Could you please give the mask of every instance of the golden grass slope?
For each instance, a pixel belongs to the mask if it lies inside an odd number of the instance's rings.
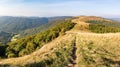
[[[76,51],[77,59],[77,66],[80,67],[120,67],[120,40],[119,36],[120,38],[120,33],[116,33],[102,34],[85,33],[80,33],[76,35],[77,39],[77,53]]]

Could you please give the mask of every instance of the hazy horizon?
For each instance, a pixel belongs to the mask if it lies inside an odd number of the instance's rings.
[[[45,17],[62,16],[77,16],[81,15],[90,16],[95,16],[108,17],[115,18],[113,17],[117,18],[120,17],[120,13],[119,13],[120,11],[119,6],[120,8],[119,0],[98,0],[100,1],[96,0],[50,0],[52,1],[48,0],[0,0],[0,16],[34,16]]]

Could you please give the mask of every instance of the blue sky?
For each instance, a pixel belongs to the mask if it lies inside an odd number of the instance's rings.
[[[0,16],[43,16],[41,17],[46,16],[70,16],[87,15],[101,16],[106,17],[120,17],[120,0],[0,0]]]

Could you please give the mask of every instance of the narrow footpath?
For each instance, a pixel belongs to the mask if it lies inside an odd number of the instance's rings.
[[[72,56],[71,54],[72,59],[70,59],[70,63],[72,64],[68,64],[68,67],[75,67],[76,65],[76,57],[77,59],[76,52],[77,49],[76,44],[76,36],[73,44]]]

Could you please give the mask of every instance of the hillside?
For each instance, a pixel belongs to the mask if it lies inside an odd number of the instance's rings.
[[[6,49],[6,56],[9,57],[17,57],[27,55],[40,48],[45,44],[55,39],[56,38],[65,34],[65,32],[73,28],[75,24],[76,23],[72,23],[69,21],[65,21],[61,23],[46,31],[38,33],[38,34],[33,35],[18,39],[18,40],[13,41],[9,43],[8,42],[8,47]]]
[[[9,17],[5,16],[1,16],[0,19],[0,30],[3,31],[8,32],[12,32],[16,33],[21,31],[27,29],[35,27],[37,27],[46,23],[48,23],[48,19],[46,18],[32,17],[11,17],[7,16]]]
[[[118,23],[107,19],[93,16],[87,16],[89,17],[83,16],[81,17],[76,17],[69,20],[63,22],[54,27],[49,30],[43,32],[35,35],[26,37],[22,39],[9,43],[8,47],[7,48],[7,57],[13,57],[11,58],[5,59],[1,59],[0,61],[0,65],[2,66],[15,67],[13,66],[20,67],[63,67],[119,67],[120,65],[120,47],[119,43],[120,39],[120,32],[119,34],[120,29]],[[17,57],[19,58],[14,58]]]
[[[62,16],[64,17],[48,17],[48,23],[41,25],[37,27],[32,28],[30,29],[24,30],[19,33],[21,37],[32,35],[37,34],[37,33],[45,31],[51,28],[52,27],[56,26],[56,25],[65,21],[65,18],[69,18],[70,17],[66,17]]]
[[[11,37],[14,41],[15,40],[22,37],[28,36],[39,33],[40,32],[45,31],[54,26],[62,22],[62,20],[63,22],[65,18],[68,18],[64,16],[62,17],[63,16],[57,17],[48,17],[46,18],[42,17],[44,18],[40,17],[19,17],[5,16],[1,16],[0,19],[0,31],[4,32],[5,33],[0,33],[0,44],[7,44],[10,40],[11,42]],[[16,35],[20,35],[18,36],[16,38]],[[11,34],[12,36],[9,35]],[[14,37],[13,35],[14,33]]]
[[[1,65],[4,64],[9,66],[9,64],[13,64],[10,66],[25,66],[30,67],[35,66],[35,67],[39,66],[44,67],[50,66],[51,67],[62,67],[70,65],[72,65],[73,60],[76,64],[75,65],[79,67],[83,66],[86,67],[91,66],[98,67],[96,66],[104,67],[102,66],[111,67],[119,67],[120,65],[120,48],[119,42],[120,38],[119,39],[120,34],[119,33],[113,34],[102,34],[84,33],[72,33],[74,34],[69,33],[71,34],[66,34],[65,36],[58,38],[42,47],[42,48],[36,51],[29,55],[23,56],[25,57],[14,58],[3,60],[0,61]],[[75,54],[76,56],[75,62],[74,59],[71,55],[73,54],[72,51],[74,47],[74,42],[77,49]],[[112,42],[115,41],[117,42]]]
[[[24,30],[30,29],[28,30],[33,29],[39,27],[43,28],[44,29],[43,25],[44,27],[44,25],[47,26],[45,25],[50,26],[47,24],[54,23],[56,21],[64,20],[65,18],[69,18],[69,16],[60,16],[56,17],[58,16],[54,17],[19,17],[5,16],[0,16],[0,31],[10,32],[13,33],[19,33],[24,32]]]
[[[9,42],[14,34],[1,31],[0,32],[0,45],[7,44],[5,43]]]
[[[14,34],[1,31],[0,32],[0,57],[4,57],[5,56],[5,52],[7,45],[6,45],[9,41],[10,43],[10,41]]]
[[[94,33],[111,33],[120,32],[120,23],[118,22],[103,18],[100,17],[90,16],[85,17],[87,16],[79,16],[81,17],[77,17],[72,21],[79,24],[80,25],[76,28],[80,28],[78,29],[85,31],[86,30],[90,31]],[[81,26],[81,24],[82,24],[82,25]]]

